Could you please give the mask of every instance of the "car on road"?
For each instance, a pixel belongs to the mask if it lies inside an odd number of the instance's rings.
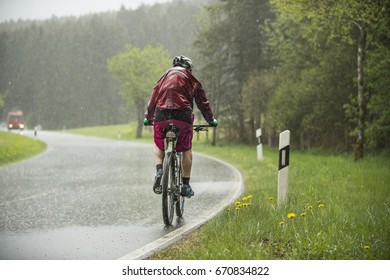
[[[14,112],[10,112],[8,113],[7,124],[8,130],[17,129],[23,130],[25,126],[25,124],[24,120],[23,113],[22,111],[18,111]]]

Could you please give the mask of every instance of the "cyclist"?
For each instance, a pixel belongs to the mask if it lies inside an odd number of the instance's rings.
[[[160,183],[163,172],[162,169],[164,157],[164,141],[165,135],[164,130],[170,122],[179,128],[179,133],[176,148],[177,152],[183,152],[183,186],[181,190],[181,194],[186,197],[192,197],[194,193],[189,184],[192,165],[192,147],[193,125],[194,118],[193,111],[193,101],[195,101],[204,118],[211,126],[218,126],[218,121],[215,119],[208,100],[200,82],[192,75],[193,63],[188,57],[182,55],[174,57],[172,68],[168,69],[159,80],[152,93],[147,108],[145,115],[144,124],[154,122],[154,140],[155,144],[153,151],[156,167],[156,174],[153,189],[156,194],[162,194],[162,189]]]

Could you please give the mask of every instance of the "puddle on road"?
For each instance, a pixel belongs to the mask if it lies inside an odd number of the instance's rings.
[[[92,228],[93,227],[75,227],[65,228],[43,231],[35,231],[27,233],[0,233],[0,259],[17,260],[63,260],[67,259],[74,260],[92,260],[97,259],[101,260],[116,259],[125,255],[160,237],[162,232],[170,232],[159,225],[153,227],[137,226],[130,225],[128,226],[108,226]]]

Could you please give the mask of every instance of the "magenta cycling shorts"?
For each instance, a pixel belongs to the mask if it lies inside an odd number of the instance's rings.
[[[158,148],[162,151],[164,151],[164,143],[165,135],[164,131],[167,126],[172,123],[180,129],[179,135],[176,146],[176,152],[184,152],[190,150],[192,147],[193,129],[193,125],[187,122],[176,120],[165,120],[167,121],[157,122],[154,125],[154,141]]]

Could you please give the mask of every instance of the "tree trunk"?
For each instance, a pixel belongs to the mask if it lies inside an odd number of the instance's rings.
[[[215,100],[215,106],[214,117],[218,120],[220,104],[220,98],[221,94],[217,93],[217,98]],[[217,138],[217,128],[214,128],[212,134],[212,140],[211,144],[212,146],[216,146]],[[218,86],[215,90],[217,91],[219,87],[220,89],[220,85],[218,82]]]
[[[212,140],[211,144],[212,146],[216,146],[217,134],[217,128],[214,128],[212,134]]]
[[[357,72],[358,94],[358,115],[357,134],[358,132],[357,138],[354,149],[354,156],[355,160],[358,160],[364,157],[364,149],[365,139],[364,135],[366,110],[366,104],[364,94],[365,87],[364,76],[364,71],[365,49],[365,42],[366,38],[365,33],[361,25],[355,22],[353,23],[359,28],[360,32],[358,42],[357,65]]]
[[[250,124],[248,125],[250,125],[249,134],[249,144],[251,145],[255,145],[256,135],[255,119],[252,115],[252,117],[250,117],[250,122],[249,120]]]

